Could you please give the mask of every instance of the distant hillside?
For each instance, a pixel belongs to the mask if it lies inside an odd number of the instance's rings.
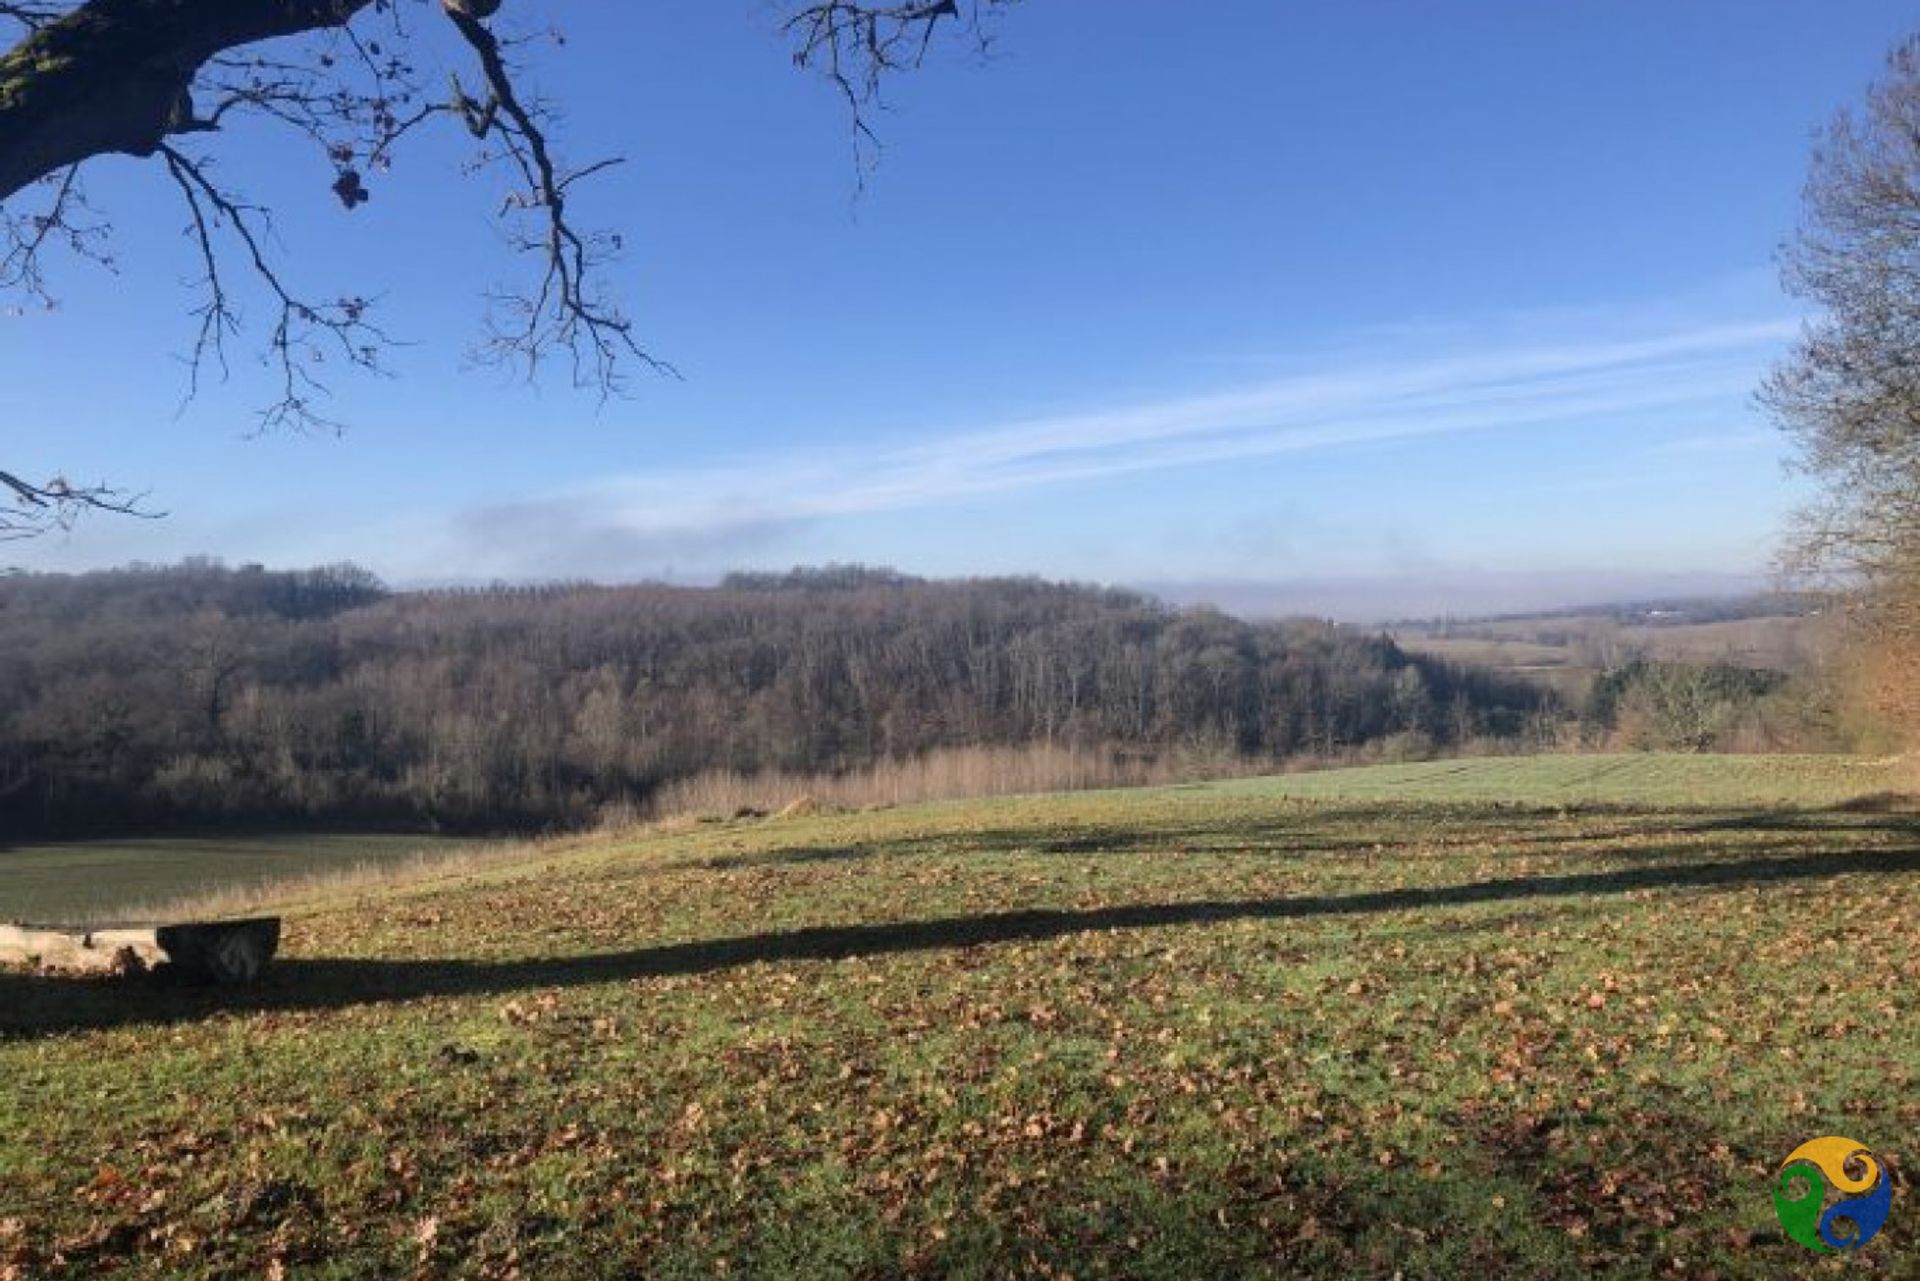
[[[838,770],[957,745],[1047,742],[1267,756],[1338,753],[1398,735],[1429,746],[1517,734],[1554,699],[1526,682],[1404,650],[1390,639],[1326,623],[1251,624],[1208,610],[1180,611],[1133,593],[1020,579],[931,582],[858,566],[732,577],[716,588],[566,585],[395,594],[352,566],[286,573],[200,562],[84,575],[16,575],[0,580],[0,826],[53,832],[85,825],[294,816],[309,820],[501,827],[577,822],[610,802],[645,802],[661,785],[706,769]]]

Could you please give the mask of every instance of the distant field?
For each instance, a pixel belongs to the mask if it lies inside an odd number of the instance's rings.
[[[1830,755],[1737,755],[1634,753],[1611,755],[1547,755],[1479,758],[1323,771],[1207,784],[1208,788],[1225,794],[1428,801],[1483,801],[1545,806],[1579,804],[1674,807],[1772,806],[1827,806],[1903,788],[1916,780],[1915,766],[1901,761]]]
[[[1834,620],[1826,616],[1784,615],[1669,625],[1623,624],[1602,616],[1541,616],[1537,617],[1462,623],[1438,630],[1415,626],[1394,631],[1394,640],[1408,650],[1458,662],[1478,664],[1523,675],[1579,700],[1595,676],[1604,667],[1639,653],[1654,660],[1716,662],[1795,673],[1807,671],[1833,640]]]
[[[1599,670],[1571,646],[1550,645],[1528,640],[1511,640],[1481,637],[1438,637],[1415,633],[1401,633],[1393,637],[1405,650],[1457,663],[1485,667],[1518,675],[1552,688],[1578,705]]]
[[[1771,1189],[1785,1154],[1815,1135],[1858,1138],[1896,1172],[1920,1163],[1920,821],[1846,800],[1880,791],[1889,767],[1822,759],[1635,757],[1466,762],[1198,786],[994,799],[865,813],[697,824],[547,844],[522,861],[304,901],[290,912],[284,954],[258,986],[233,993],[0,976],[0,1276],[781,1278],[1211,1278],[1920,1276],[1920,1227],[1905,1174],[1885,1230],[1843,1268],[1808,1254],[1778,1228]],[[1562,805],[1574,792],[1634,805]]]
[[[468,842],[419,834],[290,834],[211,834],[15,845],[0,843],[0,921],[81,922],[204,893],[343,870],[362,864],[393,864],[423,852],[452,849]]]

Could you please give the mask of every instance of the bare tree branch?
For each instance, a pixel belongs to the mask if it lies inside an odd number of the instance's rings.
[[[35,0],[0,0],[0,21],[13,23],[31,33],[51,24],[63,15],[65,9],[50,0],[39,2]]]
[[[356,295],[328,301],[309,300],[293,292],[267,257],[261,242],[268,212],[231,196],[211,180],[205,162],[188,156],[169,144],[162,144],[161,154],[189,209],[193,233],[206,274],[203,283],[209,296],[198,312],[201,324],[189,362],[195,384],[204,361],[212,357],[225,369],[225,337],[239,329],[240,319],[221,274],[214,233],[223,231],[238,241],[256,279],[265,287],[278,308],[268,341],[268,357],[277,367],[281,385],[279,398],[262,411],[262,427],[337,428],[338,424],[318,413],[314,402],[327,391],[313,371],[334,353],[350,366],[378,373],[380,352],[391,340],[366,318],[372,302]]]
[[[921,66],[941,21],[949,18],[982,57],[989,53],[993,42],[988,22],[991,11],[1012,4],[1017,0],[966,0],[964,10],[959,0],[912,0],[906,3],[863,3],[858,0],[819,0],[799,8],[782,25],[783,32],[795,42],[794,65],[819,72],[834,86],[848,106],[857,183],[864,186],[865,176],[878,160],[878,138],[870,123],[871,114],[884,106],[883,89],[891,75]]]
[[[192,119],[191,86],[202,67],[219,54],[274,38],[343,26],[374,0],[88,0],[32,31],[0,60],[0,202],[46,174],[112,151],[149,157],[176,126]]]
[[[523,363],[530,376],[548,351],[564,348],[571,357],[574,384],[596,386],[604,396],[619,389],[618,362],[623,355],[636,358],[655,371],[674,374],[673,367],[643,351],[634,338],[630,320],[593,287],[593,272],[621,247],[618,237],[602,232],[583,232],[569,220],[567,200],[571,184],[620,162],[609,158],[570,172],[557,166],[537,111],[526,104],[516,89],[501,43],[481,21],[449,3],[447,16],[476,54],[487,93],[486,102],[476,104],[455,81],[455,104],[475,137],[497,142],[502,156],[517,172],[520,186],[508,196],[502,213],[529,215],[539,230],[513,235],[514,248],[537,255],[542,264],[537,286],[528,294],[495,293],[489,334],[476,353],[487,363]]]
[[[34,483],[8,471],[0,470],[0,541],[11,541],[37,536],[53,530],[69,529],[84,512],[103,511],[153,520],[165,514],[142,507],[144,495],[133,494],[101,484],[78,486],[57,475],[44,483]]]
[[[531,378],[556,351],[566,351],[573,383],[614,395],[631,361],[672,376],[674,368],[643,349],[602,275],[623,245],[617,234],[580,225],[571,202],[581,183],[621,162],[615,156],[568,168],[552,146],[550,114],[515,72],[515,43],[489,26],[502,0],[438,0],[439,9],[478,64],[477,89],[470,94],[456,74],[446,100],[432,101],[411,56],[417,37],[407,23],[433,0],[0,0],[0,30],[11,24],[18,41],[0,55],[0,289],[51,307],[44,260],[55,249],[108,265],[109,224],[87,205],[79,176],[86,160],[113,152],[157,159],[182,200],[198,269],[194,340],[187,355],[189,400],[208,368],[227,373],[229,343],[245,332],[244,296],[258,295],[268,303],[262,357],[279,375],[276,399],[261,410],[261,427],[337,427],[319,410],[333,368],[381,371],[381,353],[393,340],[369,320],[370,298],[350,291],[330,299],[298,291],[272,252],[271,214],[217,178],[206,150],[237,118],[249,116],[274,124],[321,157],[332,196],[350,210],[373,198],[367,182],[391,167],[401,143],[429,122],[456,118],[482,147],[473,168],[504,172],[508,188],[499,210],[510,247],[536,264],[527,288],[491,291],[477,359],[519,367]],[[869,119],[891,74],[920,65],[936,32],[950,25],[983,54],[991,44],[983,17],[1015,0],[781,0],[796,64],[821,72],[847,101],[852,120],[857,190],[878,151]],[[116,490],[32,485],[8,475],[11,529],[64,524],[86,509],[132,510]]]
[[[88,202],[80,181],[80,165],[75,165],[42,180],[37,185],[50,193],[46,206],[34,213],[0,213],[0,292],[17,291],[37,305],[50,308],[55,304],[44,274],[45,254],[55,245],[76,256],[112,269],[113,262],[106,245],[112,229]]]

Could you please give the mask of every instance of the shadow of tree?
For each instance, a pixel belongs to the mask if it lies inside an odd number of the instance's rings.
[[[1125,826],[1081,822],[1067,836],[1054,829],[1012,825],[922,836],[885,838],[841,849],[806,846],[691,861],[685,865],[714,870],[914,855],[1001,854],[1087,858],[1167,853],[1219,856],[1317,859],[1332,856],[1368,855],[1395,856],[1407,846],[1485,848],[1492,845],[1509,852],[1591,859],[1598,846],[1607,858],[1642,860],[1679,855],[1690,858],[1710,852],[1705,846],[1679,847],[1658,840],[1636,845],[1617,844],[1638,839],[1698,836],[1832,835],[1835,839],[1866,835],[1920,838],[1920,819],[1836,808],[1816,810],[1604,811],[1617,822],[1565,830],[1549,822],[1554,810],[1505,808],[1431,809],[1414,829],[1401,822],[1390,832],[1379,807],[1318,807],[1300,814],[1266,818],[1244,826],[1227,827],[1207,818],[1153,821]],[[1764,839],[1737,843],[1741,852],[1766,853]]]
[[[1445,886],[1391,889],[1350,894],[1141,903],[1089,909],[1027,909],[901,922],[819,926],[586,955],[502,960],[289,958],[272,967],[257,986],[231,990],[166,988],[147,982],[64,982],[14,974],[0,975],[0,1039],[127,1024],[164,1023],[228,1012],[325,1010],[435,996],[495,995],[531,989],[592,985],[652,977],[698,975],[760,963],[842,959],[1053,939],[1081,932],[1382,913],[1565,896],[1591,896],[1824,880],[1842,876],[1920,871],[1920,849],[1832,852],[1649,866],[1568,875],[1507,877]]]

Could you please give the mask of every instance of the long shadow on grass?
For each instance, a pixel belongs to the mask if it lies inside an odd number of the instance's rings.
[[[1498,849],[1502,854],[1555,855],[1586,859],[1597,853],[1623,860],[1713,853],[1711,847],[1619,843],[1651,838],[1748,834],[1752,842],[1718,842],[1722,854],[1739,847],[1760,855],[1769,848],[1767,837],[1801,835],[1842,839],[1875,833],[1920,840],[1920,817],[1840,807],[1822,810],[1745,809],[1733,812],[1579,807],[1569,813],[1603,821],[1566,828],[1556,820],[1558,811],[1504,806],[1431,810],[1410,825],[1404,815],[1374,806],[1350,809],[1327,807],[1287,816],[1262,816],[1230,827],[1214,816],[1125,826],[1081,822],[1068,835],[1021,825],[884,839],[835,850],[804,847],[698,860],[689,865],[718,870],[906,855],[1003,854],[1097,858],[1137,854],[1323,860],[1330,856],[1398,858],[1412,845],[1429,852]]]
[[[1030,909],[892,923],[821,926],[578,956],[487,961],[290,958],[277,963],[255,987],[230,991],[169,989],[139,982],[71,983],[0,974],[0,1038],[132,1023],[161,1023],[219,1012],[324,1010],[415,998],[501,994],[528,989],[592,985],[651,977],[699,975],[753,964],[838,959],[1049,940],[1079,932],[1371,914],[1567,896],[1577,897],[1824,880],[1855,875],[1920,871],[1920,849],[1797,854],[1792,856],[1643,867],[1570,875],[1501,878],[1447,886],[1394,889],[1351,894],[1130,904],[1091,909]]]

